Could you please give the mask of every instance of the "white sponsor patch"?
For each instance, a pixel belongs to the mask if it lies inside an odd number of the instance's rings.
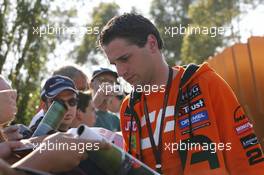
[[[247,131],[248,130],[252,128],[252,124],[248,122],[246,123],[245,123],[235,128],[236,131],[238,135],[242,133]]]

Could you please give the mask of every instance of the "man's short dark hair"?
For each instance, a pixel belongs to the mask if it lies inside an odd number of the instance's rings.
[[[80,91],[78,95],[78,100],[77,109],[78,109],[85,113],[86,112],[86,108],[88,107],[90,102],[92,99],[92,95],[90,91],[82,92]]]
[[[157,40],[158,46],[160,50],[163,48],[163,43],[158,30],[157,29],[151,22],[151,21],[144,17],[143,16],[131,13],[125,13],[124,15],[118,16],[113,17],[104,27],[101,32],[99,38],[99,42],[100,46],[107,45],[112,41],[117,38],[121,38],[125,39],[129,42],[138,46],[139,47],[144,47],[147,41],[147,37],[151,34],[155,36]]]

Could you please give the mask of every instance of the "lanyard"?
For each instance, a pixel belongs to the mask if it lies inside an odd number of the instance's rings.
[[[172,82],[173,75],[173,71],[172,68],[169,67],[169,73],[168,80],[166,86],[165,94],[163,100],[163,107],[161,119],[161,123],[159,132],[159,136],[158,145],[156,146],[150,122],[148,109],[147,104],[147,100],[145,95],[143,95],[144,99],[144,113],[146,120],[146,124],[150,141],[152,148],[153,153],[155,157],[156,165],[156,170],[160,173],[162,173],[161,157],[162,147],[162,137],[164,121],[169,94]]]

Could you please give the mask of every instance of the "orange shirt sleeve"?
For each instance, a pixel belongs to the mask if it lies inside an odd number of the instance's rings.
[[[120,113],[120,125],[123,138],[123,147],[126,152],[128,151],[128,138],[129,136],[127,131],[125,131],[125,128],[124,130],[126,121],[125,118],[128,116],[125,116],[125,111],[128,105],[128,98],[125,98],[125,99],[122,104],[121,106]]]
[[[252,126],[244,112],[231,88],[229,86],[221,77],[212,72],[207,78],[209,78],[209,94],[212,102],[213,110],[214,114],[215,114],[219,132],[221,141],[225,143],[230,143],[231,149],[229,150],[224,150],[224,157],[226,164],[228,170],[231,175],[255,175],[264,174],[264,159],[261,147],[253,130]]]

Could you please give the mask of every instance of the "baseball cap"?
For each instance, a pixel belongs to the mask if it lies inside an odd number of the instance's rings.
[[[101,68],[97,70],[96,70],[93,72],[91,81],[95,80],[93,79],[100,75],[104,73],[108,73],[112,74],[115,78],[118,78],[118,74],[115,72],[107,68]]]
[[[57,96],[60,93],[65,90],[69,90],[77,94],[78,94],[77,90],[74,83],[70,78],[64,76],[58,75],[54,75],[56,76],[53,76],[46,81],[44,86],[41,92],[41,98],[44,102],[46,99],[47,98],[53,98]]]

